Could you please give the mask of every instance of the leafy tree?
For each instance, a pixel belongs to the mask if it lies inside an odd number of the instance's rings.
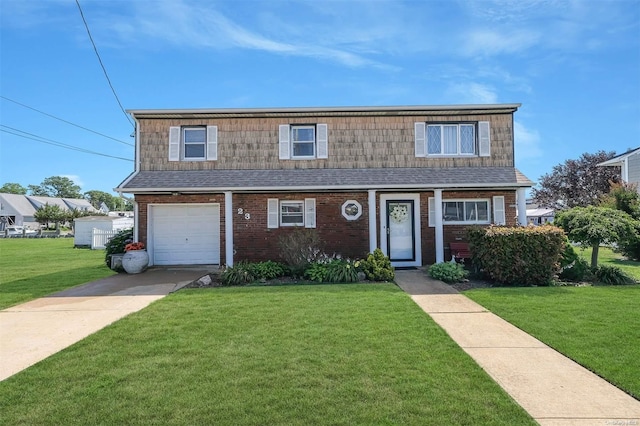
[[[39,185],[29,185],[28,188],[32,195],[37,196],[44,196],[64,198],[73,198],[77,199],[82,198],[81,187],[77,185],[69,178],[60,176],[54,176],[47,178]]]
[[[589,245],[593,248],[591,260],[591,268],[597,268],[599,245],[604,244],[617,243],[624,240],[628,235],[635,234],[635,225],[636,221],[626,213],[620,210],[603,207],[587,206],[589,207],[577,207],[560,212],[554,219],[554,224],[565,230],[570,241]]]
[[[637,185],[621,182],[623,183],[611,183],[611,192],[602,198],[600,205],[606,207],[612,208],[623,211],[635,219],[635,232],[627,235],[619,242],[616,250],[630,259],[636,260],[640,260],[640,195],[637,190]]]
[[[66,221],[67,217],[65,212],[57,205],[49,205],[48,203],[38,209],[34,214],[34,219],[41,224],[46,224],[48,229],[51,222],[56,223],[56,228],[58,223]]]
[[[27,188],[17,183],[6,183],[1,187],[0,188],[0,193],[17,194],[22,195],[26,195],[27,191]]]
[[[546,174],[541,177],[537,187],[532,189],[532,198],[540,205],[561,209],[565,208],[584,207],[594,204],[600,196],[609,192],[610,186],[609,181],[620,181],[620,174],[618,168],[612,167],[597,167],[598,164],[614,157],[616,152],[599,151],[595,154],[583,153],[578,160],[568,160],[564,163],[554,166],[550,174]]]
[[[92,190],[84,193],[84,198],[88,200],[94,208],[99,209],[102,202],[111,210],[115,210],[119,202],[118,198],[113,196],[107,192],[96,190]]]

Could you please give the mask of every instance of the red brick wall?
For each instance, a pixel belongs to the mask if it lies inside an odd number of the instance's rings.
[[[252,261],[279,260],[278,242],[280,237],[294,230],[288,226],[275,229],[267,229],[267,199],[272,198],[302,201],[306,198],[314,198],[316,202],[316,229],[325,246],[325,252],[330,255],[335,253],[350,258],[362,258],[369,252],[368,217],[368,192],[339,192],[337,193],[233,194],[234,261],[247,260]],[[171,203],[219,203],[221,207],[221,240],[220,245],[221,263],[226,263],[225,254],[225,210],[223,194],[196,194],[192,195],[136,195],[135,199],[138,203],[139,239],[147,243],[147,204]],[[428,226],[428,198],[433,196],[433,192],[429,191],[420,194],[422,262],[427,265],[435,262],[435,229]],[[443,191],[443,200],[451,199],[488,198],[495,196],[505,196],[505,202],[507,225],[512,226],[516,225],[515,191],[459,191],[455,192]],[[444,225],[445,260],[451,259],[448,248],[449,241],[466,241],[464,225]],[[348,221],[342,215],[342,204],[348,200],[356,200],[362,205],[362,214],[356,221]],[[376,230],[380,229],[379,209],[380,191],[376,195]],[[244,218],[246,213],[250,215],[249,219]],[[238,209],[242,209],[242,214],[238,214]],[[378,246],[380,243],[380,235],[378,235]]]

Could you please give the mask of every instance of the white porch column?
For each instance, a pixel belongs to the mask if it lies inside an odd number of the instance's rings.
[[[233,215],[232,194],[231,190],[224,193],[225,197],[225,258],[226,266],[231,267],[233,266]]]
[[[376,190],[368,190],[368,201],[369,223],[369,251],[372,252],[377,248],[377,230],[376,199]]]
[[[519,188],[516,193],[517,205],[518,225],[523,226],[527,226],[526,207],[526,188]]]
[[[444,247],[443,224],[442,197],[442,189],[434,189],[434,194],[435,208],[434,212],[435,216],[435,239],[436,259],[436,263],[440,263],[444,262]]]

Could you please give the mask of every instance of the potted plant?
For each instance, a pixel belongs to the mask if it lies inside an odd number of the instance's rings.
[[[148,267],[149,258],[143,242],[133,242],[126,245],[124,249],[125,253],[122,259],[122,265],[125,271],[130,274],[142,273]]]

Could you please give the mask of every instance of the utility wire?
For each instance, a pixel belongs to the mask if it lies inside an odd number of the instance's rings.
[[[87,32],[98,60],[113,94],[120,108],[127,119],[131,125],[135,128],[135,126],[126,112],[111,82],[101,58],[88,26],[88,24],[84,16],[82,9],[80,5],[79,0],[75,0]]]
[[[117,159],[126,161],[133,162],[133,160],[127,158],[114,156],[93,151],[82,148],[53,140],[46,138],[5,125],[0,125],[0,131],[24,138],[51,145],[56,146],[67,149],[105,157]]]
[[[104,137],[129,146],[134,146],[134,144],[129,143],[109,136],[87,128],[77,124],[71,122],[53,115],[37,109],[24,104],[4,96],[0,95],[0,98],[4,99],[8,101],[37,112],[39,113],[55,119],[71,125],[90,132]]]

